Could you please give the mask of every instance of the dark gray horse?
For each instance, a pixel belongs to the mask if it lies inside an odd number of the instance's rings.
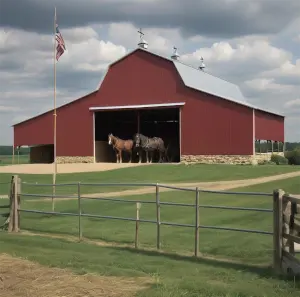
[[[135,149],[139,151],[139,164],[141,161],[141,150],[145,150],[146,154],[147,163],[149,163],[149,153],[150,155],[150,163],[152,163],[153,155],[154,151],[158,151],[159,153],[159,162],[163,162],[163,155],[164,157],[166,153],[166,149],[164,143],[164,142],[160,137],[156,137],[150,138],[142,134],[137,133],[133,136],[133,140]]]

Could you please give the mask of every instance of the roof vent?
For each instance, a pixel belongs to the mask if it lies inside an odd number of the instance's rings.
[[[179,54],[177,52],[177,48],[175,47],[173,47],[174,51],[173,56],[172,54],[171,58],[177,60],[179,58]]]
[[[205,66],[206,67],[203,61],[204,60],[202,56],[201,59],[201,63],[199,67],[198,68],[203,71],[204,71]]]
[[[139,47],[146,49],[148,48],[148,44],[143,38],[144,32],[143,34],[141,27],[140,30],[137,32],[140,33],[140,42],[138,44]]]

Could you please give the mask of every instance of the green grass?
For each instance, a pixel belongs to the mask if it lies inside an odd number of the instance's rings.
[[[254,263],[269,263],[272,256],[272,236],[237,232],[200,229],[200,251],[204,254],[229,258]],[[200,224],[205,225],[260,230],[272,232],[272,213],[267,213],[248,211],[238,211],[200,208]],[[83,234],[86,238],[105,241],[130,244],[134,243],[135,227],[135,222],[82,217]],[[21,229],[36,232],[42,232],[55,234],[78,235],[78,217],[41,215],[42,214],[21,213]],[[161,237],[162,249],[171,252],[193,253],[194,248],[194,228],[168,226],[162,225],[161,230]],[[200,205],[216,205],[250,207],[272,209],[272,197],[214,194],[200,193]],[[136,212],[135,203],[131,203],[107,201],[82,200],[82,212],[88,214],[135,218]],[[161,221],[188,224],[195,224],[195,212],[193,207],[184,207],[161,205]],[[271,193],[274,189],[279,187],[291,193],[300,193],[299,177],[288,179],[235,190],[240,191],[263,192]],[[140,247],[151,248],[156,248],[156,224],[140,223]],[[195,203],[195,193],[173,191],[160,193],[161,201]],[[21,207],[25,209],[30,209],[46,211],[51,211],[51,201],[23,200]],[[78,213],[78,200],[61,200],[56,202],[56,212]],[[156,205],[143,203],[140,212],[140,219],[156,220]],[[154,194],[138,195],[130,197],[124,197],[124,199],[155,201]],[[7,199],[3,200],[0,203],[7,204]]]
[[[294,166],[279,166],[275,165],[271,166],[266,165],[262,166],[240,165],[197,165],[187,166],[182,164],[178,165],[153,164],[146,166],[119,169],[110,171],[85,173],[61,174],[57,174],[57,183],[66,183],[87,182],[94,183],[117,182],[145,182],[161,183],[174,182],[192,182],[230,180],[254,178],[258,177],[267,176],[296,171],[300,171],[300,167]],[[52,175],[20,174],[22,181],[28,182],[52,184]],[[51,194],[52,192],[52,187],[31,187],[23,185],[23,192]],[[91,186],[82,188],[83,193],[90,193],[105,192],[115,190],[117,191],[117,188],[107,187],[100,187]],[[57,188],[57,193],[76,193],[78,187],[74,186],[62,187]],[[0,182],[9,182],[11,178],[11,174],[0,174]],[[0,185],[0,195],[4,195],[8,193],[8,185]],[[118,187],[119,190],[129,189],[126,187]]]
[[[154,251],[136,250],[132,248],[102,247],[84,243],[74,243],[57,239],[0,233],[0,251],[39,262],[44,265],[71,269],[76,273],[96,272],[103,275],[126,276],[153,276],[160,281],[146,290],[137,293],[136,297],[180,297],[184,296],[195,297],[252,297],[256,296],[293,297],[299,296],[300,286],[288,280],[276,277],[269,266],[272,260],[272,236],[234,232],[200,229],[200,251],[214,258],[196,260],[192,257],[175,255],[172,251],[185,253],[194,251],[194,230],[190,228],[162,226],[161,231],[162,248],[170,254],[160,254]],[[224,226],[272,231],[272,214],[241,211],[206,209],[200,208],[200,223],[204,225]],[[131,222],[86,218],[83,221],[83,235],[88,238],[123,243],[133,243],[135,224]],[[78,229],[78,218],[64,217],[56,217],[21,213],[21,228],[37,232],[77,235]],[[201,193],[200,204],[271,208],[273,197],[219,195]],[[83,204],[84,213],[135,217],[135,205],[122,203],[85,200]],[[238,191],[272,192],[275,188],[281,188],[290,193],[300,193],[299,177],[236,189]],[[163,221],[194,223],[194,209],[162,205],[161,210],[161,217]],[[140,227],[140,247],[156,247],[156,226],[144,222]],[[194,203],[194,193],[166,192],[160,194],[163,201]],[[51,210],[51,202],[22,200],[22,208]],[[77,212],[77,200],[73,201],[62,201],[55,203],[58,211]],[[142,204],[140,216],[145,219],[155,219],[155,209],[152,205]],[[154,195],[133,196],[129,199],[154,200]],[[242,264],[237,264],[232,261],[223,261],[217,259],[224,258],[239,260]],[[6,204],[8,199],[1,199],[0,204]]]
[[[164,255],[154,252],[138,251],[128,248],[101,247],[82,243],[73,243],[56,239],[0,233],[0,252],[8,253],[14,256],[23,257],[50,267],[68,268],[79,274],[90,273],[97,273],[101,275],[116,276],[146,276],[153,277],[156,282],[149,288],[137,293],[135,297],[181,297],[185,296],[194,297],[251,297],[255,296],[276,297],[294,297],[299,296],[299,286],[297,282],[295,289],[293,282],[286,279],[280,279],[273,275],[271,268],[250,266],[245,264],[236,264],[222,261],[203,259],[196,260],[190,257],[183,257],[172,255]]]
[[[13,156],[9,155],[0,155],[0,166],[11,165],[13,164]],[[14,160],[14,164],[25,164],[29,163],[29,155],[15,155]]]

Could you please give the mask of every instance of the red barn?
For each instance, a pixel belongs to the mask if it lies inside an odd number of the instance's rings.
[[[258,140],[270,140],[284,144],[284,116],[248,104],[238,86],[211,75],[199,69],[184,64],[177,59],[167,58],[138,47],[110,65],[98,89],[87,95],[62,106],[57,109],[57,137],[56,150],[57,162],[115,162],[115,157],[107,141],[109,132],[124,139],[132,138],[133,134],[139,132],[149,137],[160,136],[165,140],[174,162],[184,161],[219,162],[249,162],[255,155],[255,145]],[[14,147],[26,145],[31,147],[31,162],[54,162],[53,110],[34,117],[14,125]]]

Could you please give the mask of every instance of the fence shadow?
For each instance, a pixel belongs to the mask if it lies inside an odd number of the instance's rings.
[[[271,278],[275,278],[280,280],[289,281],[300,280],[300,277],[294,277],[286,275],[276,274],[271,264],[267,265],[257,264],[250,264],[239,262],[233,259],[223,259],[213,258],[213,256],[202,256],[194,257],[182,255],[177,254],[168,252],[160,251],[152,251],[140,249],[136,249],[132,247],[121,247],[113,246],[109,248],[117,250],[124,251],[124,250],[135,254],[139,254],[147,256],[153,256],[158,257],[167,258],[171,260],[202,264],[212,266],[217,268],[234,269],[239,271],[243,271],[253,273],[258,275],[262,278],[270,279]],[[300,289],[300,282],[295,283],[295,287]]]

